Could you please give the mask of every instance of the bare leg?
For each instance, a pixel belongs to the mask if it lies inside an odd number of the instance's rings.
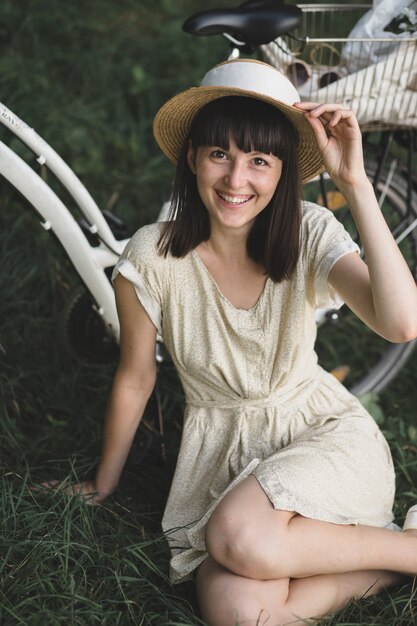
[[[375,527],[332,524],[305,518],[292,512],[275,510],[255,477],[250,476],[229,493],[220,503],[209,520],[206,530],[206,544],[208,553],[220,564],[236,574],[258,580],[285,578],[299,578],[318,575],[371,570],[393,571],[417,575],[417,531],[401,533]]]
[[[341,609],[351,600],[378,593],[383,589],[402,581],[399,575],[381,571],[370,571],[318,576],[296,580],[285,579],[260,581],[235,575],[224,568],[208,557],[200,567],[197,573],[197,592],[202,616],[209,626],[262,626],[305,625],[308,618],[318,618]]]

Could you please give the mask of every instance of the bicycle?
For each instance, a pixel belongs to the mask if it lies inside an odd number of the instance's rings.
[[[76,221],[69,209],[42,178],[14,152],[4,144],[0,142],[0,173],[25,197],[42,220],[43,227],[55,234],[67,253],[87,289],[73,294],[66,311],[66,327],[69,339],[75,351],[82,357],[101,359],[113,354],[119,329],[110,278],[112,268],[128,239],[123,232],[123,224],[110,213],[100,211],[94,200],[71,169],[47,143],[32,129],[5,107],[0,105],[0,121],[34,153],[41,168],[49,168],[70,194],[80,212],[80,219]],[[307,27],[300,26],[302,17],[319,9],[320,5],[283,6],[263,0],[250,0],[235,9],[203,12],[186,21],[184,29],[195,34],[223,34],[232,46],[227,58],[234,58],[241,54],[260,54],[266,61],[268,52],[288,41],[303,42],[303,38],[296,34],[285,35]],[[358,369],[358,362],[363,361],[362,354],[351,355],[351,334],[363,325],[342,309],[342,313],[331,310],[318,311],[318,351],[325,366],[340,376],[349,368],[353,375],[344,381],[353,393],[358,395],[383,389],[400,370],[415,346],[415,342],[399,345],[390,345],[371,334],[366,333],[368,343],[366,350],[375,354],[375,362],[369,367]],[[401,238],[406,247],[406,255],[415,275],[417,264],[417,200],[414,181],[409,173],[407,181],[403,176],[403,165],[399,164],[398,171],[392,171],[388,183],[384,179],[387,163],[387,149],[375,159],[370,154],[370,147],[366,147],[367,167],[370,174],[375,173],[374,186],[384,194],[383,211],[388,214],[397,238]],[[324,178],[305,187],[315,200],[319,187],[324,204],[342,200],[335,190],[327,189],[328,181]],[[331,5],[323,5],[322,12],[329,15]],[[392,129],[384,128],[382,134],[384,141]],[[155,357],[161,362],[161,343]],[[351,228],[346,214],[339,217]],[[158,217],[162,220],[168,202]],[[344,11],[352,11],[354,7],[350,4]],[[304,38],[304,54],[308,43]],[[362,12],[365,5],[359,5]]]

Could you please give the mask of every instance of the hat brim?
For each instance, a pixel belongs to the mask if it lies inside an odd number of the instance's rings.
[[[193,87],[173,97],[163,105],[156,115],[153,124],[153,130],[155,138],[161,149],[172,162],[177,163],[183,145],[189,134],[192,122],[197,113],[208,103],[219,98],[230,96],[244,96],[254,98],[268,103],[281,111],[297,129],[299,136],[298,154],[301,180],[304,184],[324,171],[325,167],[318,149],[314,134],[310,125],[301,110],[254,91],[222,86],[204,86],[202,87]]]

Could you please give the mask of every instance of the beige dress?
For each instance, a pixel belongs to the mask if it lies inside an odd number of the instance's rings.
[[[394,470],[388,445],[373,419],[356,399],[332,376],[318,366],[314,346],[316,334],[315,311],[317,307],[337,306],[338,297],[328,289],[327,274],[338,257],[358,249],[342,226],[329,211],[310,203],[303,203],[302,249],[299,261],[291,280],[276,284],[269,278],[256,305],[249,310],[236,309],[222,294],[195,250],[182,259],[159,256],[156,247],[161,225],[154,224],[141,228],[129,242],[115,270],[131,281],[143,306],[162,337],[181,378],[186,398],[183,433],[176,469],[162,523],[172,551],[171,576],[174,583],[185,581],[206,557],[204,534],[205,525],[214,508],[227,491],[251,474],[255,476],[275,508],[293,511],[307,517],[334,523],[384,526],[391,522],[394,493]]]

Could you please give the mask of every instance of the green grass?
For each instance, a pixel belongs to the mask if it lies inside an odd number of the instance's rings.
[[[103,415],[116,363],[96,364],[78,360],[69,352],[62,319],[64,310],[81,281],[55,241],[43,229],[23,201],[0,181],[0,461],[2,522],[0,526],[0,623],[6,626],[72,624],[81,625],[190,626],[200,624],[192,583],[171,587],[168,578],[169,551],[159,528],[174,466],[181,431],[182,394],[174,372],[167,364],[161,372],[162,401],[166,418],[168,461],[162,466],[152,454],[144,465],[137,465],[135,453],[129,458],[119,489],[102,507],[91,507],[61,491],[53,495],[30,487],[49,478],[81,479],[92,474],[99,455]],[[102,208],[109,206],[127,222],[129,232],[154,219],[169,190],[172,168],[158,152],[150,132],[151,120],[159,105],[172,92],[197,80],[221,55],[222,45],[181,34],[181,22],[194,10],[216,6],[217,2],[173,1],[94,0],[88,3],[36,0],[17,2],[6,0],[0,6],[0,80],[2,100],[41,133],[75,169]],[[397,380],[377,401],[379,421],[392,447],[398,475],[397,515],[400,521],[410,503],[417,500],[417,426],[415,421],[417,353]],[[417,621],[415,590],[411,583],[400,590],[349,606],[344,612],[323,622],[330,626],[410,626]],[[14,146],[27,159],[29,154],[13,141]]]

